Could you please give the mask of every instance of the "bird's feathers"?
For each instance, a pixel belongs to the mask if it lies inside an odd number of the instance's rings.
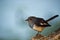
[[[42,18],[40,18],[32,16],[28,17],[29,18],[25,21],[28,21],[29,26],[33,29],[41,32],[45,27],[47,27],[52,26],[47,22],[49,21],[59,16],[60,15],[56,15],[52,17],[47,20],[45,20]]]
[[[42,18],[37,18],[35,23],[37,26],[46,27],[50,26],[52,25],[48,24],[48,22],[47,22]]]
[[[54,19],[60,15],[56,15],[52,17],[45,21],[47,21],[48,22]]]
[[[40,32],[46,27],[43,27],[39,26],[39,27],[35,25],[34,25],[33,29]]]

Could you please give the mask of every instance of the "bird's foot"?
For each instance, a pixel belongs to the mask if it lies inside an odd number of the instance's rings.
[[[38,34],[37,32],[36,36],[40,35]]]
[[[38,36],[40,35],[39,32],[35,35]]]

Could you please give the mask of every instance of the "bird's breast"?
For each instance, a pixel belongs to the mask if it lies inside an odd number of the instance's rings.
[[[40,31],[44,31],[43,30],[45,27],[38,26],[34,25],[33,28],[34,30],[42,32]]]

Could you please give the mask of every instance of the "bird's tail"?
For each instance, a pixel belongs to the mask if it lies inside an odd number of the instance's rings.
[[[47,21],[48,22],[54,19],[60,15],[56,15],[52,17],[45,21]]]

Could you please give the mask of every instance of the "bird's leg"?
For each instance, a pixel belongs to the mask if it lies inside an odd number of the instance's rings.
[[[38,33],[36,34],[38,37],[39,33],[39,30]]]
[[[39,30],[38,33],[36,34],[39,34]]]

